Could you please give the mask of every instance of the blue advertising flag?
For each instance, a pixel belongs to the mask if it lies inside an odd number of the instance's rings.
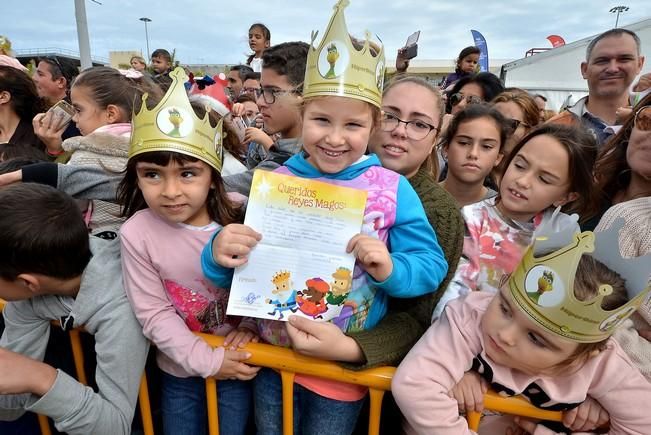
[[[484,37],[480,32],[475,30],[471,30],[472,35],[474,40],[475,46],[480,49],[480,55],[479,60],[480,72],[489,72],[488,52],[487,45],[486,41]]]

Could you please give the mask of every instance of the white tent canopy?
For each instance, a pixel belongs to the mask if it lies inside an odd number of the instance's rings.
[[[545,96],[548,100],[547,107],[551,109],[558,110],[569,97],[572,104],[588,93],[587,82],[581,75],[580,66],[581,62],[585,60],[586,49],[590,41],[598,35],[594,35],[566,45],[541,53],[502,65],[501,75],[506,87],[516,87]],[[642,73],[651,72],[651,18],[623,27],[634,32],[640,37],[642,54],[646,59]]]

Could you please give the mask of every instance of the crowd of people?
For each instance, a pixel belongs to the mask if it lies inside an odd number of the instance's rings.
[[[318,46],[299,41],[271,44],[271,30],[259,22],[249,28],[250,57],[228,70],[224,98],[214,96],[215,81],[175,66],[169,50],[155,49],[148,60],[134,55],[127,70],[96,66],[80,72],[68,58],[41,57],[31,77],[8,50],[0,54],[0,297],[6,301],[0,345],[0,421],[1,433],[29,433],[36,428],[27,410],[50,417],[58,431],[73,434],[131,434],[140,378],[145,369],[156,385],[158,423],[165,434],[205,434],[208,426],[204,378],[218,378],[219,427],[222,434],[281,434],[283,429],[281,376],[274,370],[250,365],[247,343],[260,341],[359,370],[386,365],[398,367],[384,408],[382,426],[384,433],[471,434],[463,413],[483,410],[483,394],[490,388],[507,396],[522,395],[539,408],[563,412],[563,422],[550,423],[491,413],[482,420],[480,434],[650,433],[651,417],[640,404],[651,395],[651,74],[641,74],[644,63],[637,34],[625,29],[612,29],[592,38],[580,67],[590,94],[559,113],[548,110],[545,97],[505,86],[494,74],[478,71],[479,49],[467,46],[458,55],[455,71],[438,84],[409,74],[409,62],[399,51],[394,76],[384,78],[384,53],[381,44],[340,34],[346,2],[340,0]],[[243,223],[253,176],[258,169],[368,191],[364,225],[346,248],[355,259],[351,291],[367,296],[336,323],[318,322],[295,314],[282,321],[225,315],[234,269],[243,265],[264,235]],[[294,431],[303,434],[362,434],[367,388],[298,374],[294,384]],[[49,332],[54,319],[67,331],[81,326],[94,337],[95,368],[92,387],[85,387],[66,372],[67,345]],[[335,69],[337,49],[355,53],[354,64]],[[223,347],[211,348],[196,332],[225,336]],[[146,362],[150,345],[156,361]],[[324,73],[320,56],[331,65]]]

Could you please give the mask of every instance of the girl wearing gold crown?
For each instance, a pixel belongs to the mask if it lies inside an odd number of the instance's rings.
[[[620,324],[642,303],[649,293],[648,272],[651,266],[651,255],[635,259],[634,264],[626,263],[613,248],[621,225],[609,232],[576,234],[571,242],[561,249],[529,250],[515,272],[505,280],[497,294],[476,291],[449,303],[442,318],[433,324],[401,363],[392,381],[393,394],[406,420],[405,429],[407,433],[460,435],[473,433],[459,413],[457,401],[448,394],[467,371],[472,370],[488,382],[493,390],[505,396],[522,395],[539,408],[558,411],[572,410],[590,397],[599,402],[610,417],[609,434],[649,433],[651,418],[644,405],[651,396],[651,387],[611,335]],[[538,435],[572,432],[558,423],[538,422],[504,416],[485,416],[479,430],[481,435],[528,433]],[[541,279],[549,284],[541,288]]]
[[[434,291],[446,274],[447,264],[418,198],[407,179],[392,171],[382,168],[376,155],[365,155],[371,131],[379,123],[381,94],[384,68],[382,49],[373,47],[368,39],[364,42],[354,41],[349,37],[342,11],[348,2],[342,1],[335,6],[335,13],[319,46],[311,48],[308,57],[303,96],[303,152],[291,158],[277,172],[365,190],[368,194],[362,233],[350,239],[348,249],[357,259],[353,277],[353,284],[341,315],[334,324],[318,324],[291,316],[288,323],[273,321],[259,321],[261,337],[269,343],[280,345],[292,344],[297,351],[332,360],[345,360],[351,357],[338,346],[330,347],[321,342],[309,349],[304,344],[317,342],[308,333],[311,327],[341,328],[344,332],[372,329],[386,313],[388,297],[415,297]],[[351,433],[354,428],[367,388],[301,375],[295,375],[294,426],[300,433],[341,434]],[[241,225],[225,227],[204,252],[204,274],[219,285],[227,285],[231,276],[230,268],[244,264],[247,255],[261,237],[253,229]],[[282,431],[282,400],[279,374],[264,368],[254,380],[256,424],[259,433],[279,435]]]
[[[226,434],[245,434],[249,414],[251,397],[249,381],[259,370],[244,363],[250,354],[235,350],[255,337],[257,329],[254,320],[225,316],[229,292],[227,287],[216,287],[204,279],[201,269],[201,250],[216,229],[241,220],[241,211],[226,194],[220,174],[222,163],[221,123],[215,128],[204,108],[191,106],[183,85],[187,78],[181,67],[169,74],[173,81],[168,92],[151,111],[144,105],[134,118],[129,157],[124,178],[119,187],[119,198],[127,221],[121,228],[123,278],[127,294],[145,335],[158,349],[157,362],[162,371],[161,404],[164,434],[206,434],[206,402],[204,377],[215,377],[220,380],[218,391],[220,432]],[[193,332],[202,332],[226,336],[225,347],[213,349]]]

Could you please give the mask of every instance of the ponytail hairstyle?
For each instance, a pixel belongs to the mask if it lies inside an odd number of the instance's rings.
[[[130,122],[134,107],[138,108],[144,93],[148,94],[147,102],[155,105],[162,97],[162,91],[150,79],[138,72],[118,70],[110,67],[94,67],[84,71],[76,77],[73,83],[73,87],[82,87],[86,89],[94,101],[101,109],[105,109],[110,105],[116,105],[123,113],[125,122]]]

